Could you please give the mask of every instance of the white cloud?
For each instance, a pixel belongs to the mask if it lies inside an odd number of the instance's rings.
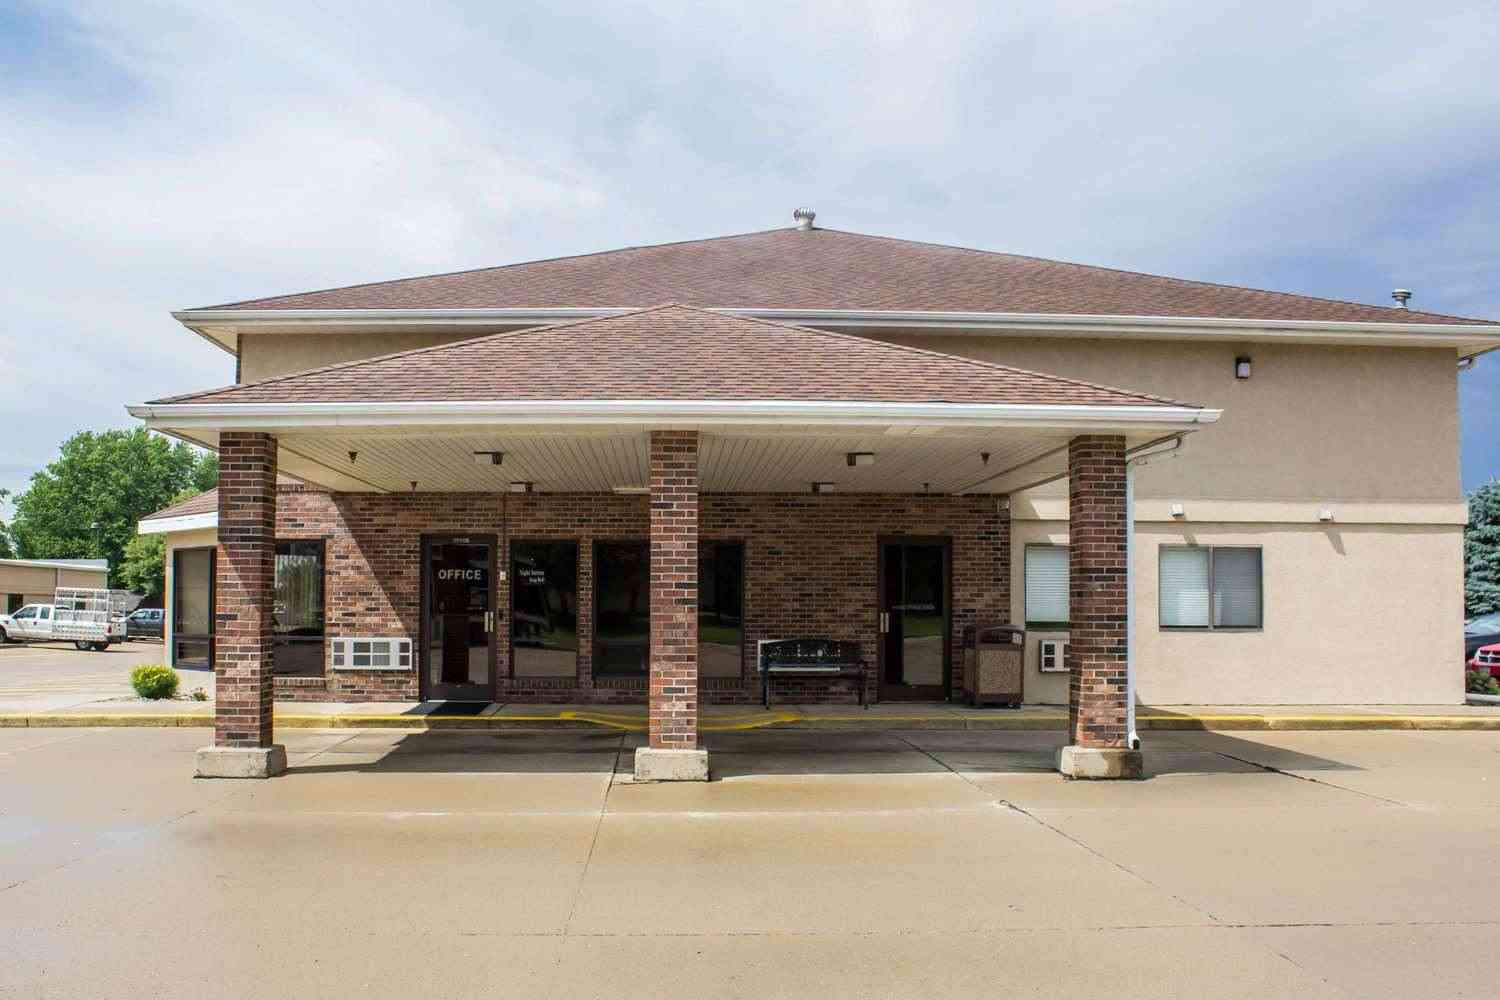
[[[231,361],[172,323],[168,309],[381,278],[787,224],[792,206],[810,202],[828,225],[1378,301],[1395,281],[1415,285],[1423,307],[1500,315],[1491,225],[1500,197],[1493,152],[1500,137],[1487,69],[1500,45],[1500,15],[1492,4],[1307,3],[1002,5],[887,3],[381,5],[79,2],[47,10],[46,61],[0,67],[16,86],[0,87],[0,310],[1,420],[10,431],[0,486],[23,486],[13,469],[40,466],[75,428],[127,424],[123,403],[227,380]]]

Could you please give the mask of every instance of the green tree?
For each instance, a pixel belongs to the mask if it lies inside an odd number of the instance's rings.
[[[27,489],[15,498],[15,513],[10,529],[18,555],[27,558],[103,558],[110,561],[112,586],[120,584],[120,571],[126,546],[135,538],[138,519],[162,508],[186,490],[196,492],[213,487],[217,477],[217,458],[183,443],[174,443],[141,427],[129,431],[79,432],[63,443],[59,458],[32,476]]]
[[[1492,480],[1469,496],[1469,521],[1464,537],[1465,585],[1466,614],[1470,617],[1500,610],[1500,480]]]
[[[7,558],[13,558],[15,554],[10,538],[10,533],[4,521],[0,519],[0,559]],[[9,490],[0,489],[0,505],[4,504],[10,495]]]
[[[136,535],[126,546],[118,570],[119,585],[132,591],[154,598],[164,593],[165,546],[165,536],[161,534]]]

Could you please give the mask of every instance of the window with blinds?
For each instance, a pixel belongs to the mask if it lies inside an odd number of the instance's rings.
[[[1069,564],[1067,547],[1052,545],[1028,545],[1025,549],[1024,577],[1026,626],[1031,629],[1067,629],[1069,621]]]
[[[1159,551],[1159,621],[1162,628],[1207,629],[1261,628],[1262,624],[1262,553],[1260,548],[1203,546],[1163,546]]]

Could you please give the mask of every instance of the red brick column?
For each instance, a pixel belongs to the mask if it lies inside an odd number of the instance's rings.
[[[698,747],[698,472],[698,433],[693,431],[651,431],[650,436],[649,477],[650,569],[649,747],[659,749],[692,750]]]
[[[266,748],[272,746],[272,629],[277,461],[277,441],[272,435],[257,433],[224,432],[220,436],[218,495],[219,512],[215,618],[215,747]]]
[[[1125,440],[1120,436],[1079,436],[1069,443],[1069,590],[1071,627],[1069,648],[1069,735],[1072,746],[1093,748],[1126,748],[1128,739],[1126,713],[1126,597]]]

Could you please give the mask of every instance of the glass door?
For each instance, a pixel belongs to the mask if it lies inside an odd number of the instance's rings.
[[[496,623],[493,598],[495,547],[493,536],[426,538],[424,542],[424,589],[423,678],[427,699],[488,702],[494,700],[494,676]]]
[[[951,675],[949,566],[950,546],[947,539],[882,539],[879,543],[879,651],[882,700],[943,700],[949,696]]]

